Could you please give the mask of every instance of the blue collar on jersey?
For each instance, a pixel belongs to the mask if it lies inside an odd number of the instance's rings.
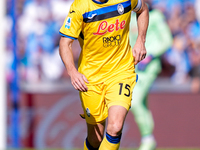
[[[105,2],[100,2],[95,0],[91,0],[94,2],[98,4],[103,4],[108,2],[108,0],[105,0]]]
[[[118,10],[118,6],[119,4],[123,6],[124,10],[123,14],[127,13],[127,12],[131,11],[131,0],[127,0],[129,1],[122,2],[118,4],[116,4],[109,6],[103,7],[92,11],[86,12],[83,14],[83,21],[86,23],[98,21],[114,17],[121,15],[122,14],[119,14]]]

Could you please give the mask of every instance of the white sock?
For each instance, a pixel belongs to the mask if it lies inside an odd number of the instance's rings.
[[[142,137],[141,142],[144,143],[148,143],[154,141],[155,141],[155,139],[153,135],[152,134],[147,136]]]

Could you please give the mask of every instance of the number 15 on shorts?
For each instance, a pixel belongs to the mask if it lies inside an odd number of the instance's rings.
[[[127,84],[119,83],[119,95],[123,95],[122,94],[128,97],[130,97],[131,92],[130,94],[130,88],[131,86]],[[124,89],[126,90],[122,90],[123,89]],[[123,93],[121,92],[123,91]]]

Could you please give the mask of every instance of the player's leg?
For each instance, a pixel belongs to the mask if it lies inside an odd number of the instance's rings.
[[[130,110],[133,112],[135,119],[136,122],[138,126],[142,137],[148,135],[152,134],[153,130],[154,122],[153,124],[153,119],[150,111],[147,106],[147,95],[141,95],[144,94],[143,91],[140,91],[142,93],[138,93],[139,91],[134,89],[133,96],[132,105]]]
[[[134,89],[133,89],[131,110],[133,113],[135,117],[135,120],[139,128],[141,134],[142,140],[141,140],[142,142],[140,148],[140,150],[144,149],[149,150],[154,149],[156,144],[155,141],[153,134],[154,123],[152,115],[147,105],[147,99],[149,91],[150,88],[156,77],[156,75],[143,72],[138,72],[139,78],[137,83]],[[146,146],[145,147],[145,148],[142,147]]]
[[[84,150],[98,149],[99,146],[102,140],[105,126],[105,121],[107,117],[108,112],[107,111],[107,107],[105,107],[105,103],[104,96],[105,92],[104,91],[104,85],[102,84],[98,84],[100,85],[87,85],[88,87],[88,91],[86,92],[80,92],[80,96],[82,103],[84,114],[80,116],[84,117],[87,123],[87,137],[84,143]]]
[[[89,124],[87,122],[87,137],[84,143],[84,150],[98,150],[101,142],[103,139],[105,124],[105,122],[101,123],[95,125]]]
[[[121,137],[123,125],[126,117],[127,111],[127,109],[121,106],[114,105],[109,108],[108,115],[108,120],[106,136],[104,138],[100,146],[99,150],[117,150],[119,149]]]
[[[104,138],[100,146],[99,150],[117,150],[119,149],[122,132],[124,122],[128,111],[131,105],[132,90],[136,82],[135,83],[136,77],[136,75],[133,76],[129,78],[125,78],[117,77],[112,80],[114,81],[110,81],[110,85],[108,82],[105,98],[108,109],[108,119],[106,136]]]

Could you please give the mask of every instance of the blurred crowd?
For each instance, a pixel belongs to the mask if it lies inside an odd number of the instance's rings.
[[[172,82],[175,84],[182,84],[186,82],[191,81],[191,90],[194,92],[198,92],[200,88],[200,12],[198,8],[200,5],[200,0],[168,0],[164,1],[158,0],[154,0],[154,7],[162,11],[166,17],[166,20],[171,30],[173,37],[173,44],[171,48],[164,54],[163,59],[163,64],[168,64],[168,66],[172,66],[174,68],[172,73],[170,77]]]
[[[16,17],[17,45],[18,71],[20,80],[32,83],[35,83],[43,81],[56,81],[67,75],[66,74],[63,64],[59,56],[58,48],[60,35],[59,34],[59,30],[64,20],[68,13],[72,1],[66,0],[18,0],[16,4],[16,10],[15,8]],[[12,68],[13,62],[13,44],[12,40],[13,36],[12,27],[13,20],[12,19],[12,12],[13,6],[11,0],[7,0],[7,21],[10,26],[6,26],[7,36],[7,55],[9,59],[7,59],[8,63],[7,78],[8,82],[12,82],[13,72]],[[80,49],[76,48],[74,50],[80,51]],[[78,57],[77,54],[74,55]]]
[[[16,16],[17,24],[16,28],[17,32],[17,52],[19,77],[21,81],[31,82],[56,81],[68,78],[67,74],[63,64],[59,56],[58,48],[60,35],[59,34],[59,30],[64,20],[68,13],[70,6],[73,1],[69,0],[18,0],[16,7]],[[198,92],[200,88],[200,8],[200,0],[153,0],[153,7],[162,11],[171,30],[174,39],[172,47],[162,56],[163,70],[164,70],[162,75],[167,75],[174,84],[182,84],[191,80],[192,91]],[[13,74],[12,66],[13,64],[13,57],[12,26],[13,22],[12,17],[12,5],[11,0],[7,0],[6,35],[7,33],[7,78],[8,82],[11,82]],[[77,62],[80,50],[78,42],[77,41],[73,44],[75,61]]]

